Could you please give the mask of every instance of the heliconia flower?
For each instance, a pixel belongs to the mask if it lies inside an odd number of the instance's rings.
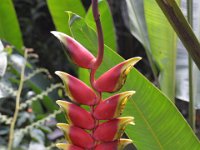
[[[57,146],[55,147],[57,147],[62,150],[85,150],[82,148],[71,144],[59,143],[55,145]]]
[[[91,106],[96,104],[98,103],[98,99],[96,95],[93,90],[89,87],[83,82],[76,78],[64,72],[58,71],[54,72],[61,78],[64,83],[65,87],[67,93],[69,98],[73,101],[77,103]]]
[[[99,103],[94,110],[93,115],[97,120],[108,120],[119,117],[124,109],[125,105],[126,104],[128,99],[136,92],[132,91],[127,91],[113,96],[108,98],[105,100]]]
[[[133,67],[141,58],[139,57],[136,57],[129,59],[115,66],[106,72],[98,78],[95,84],[95,88],[100,92],[115,92],[119,90],[124,84],[126,80],[127,75]]]
[[[123,150],[128,144],[132,143],[132,140],[128,139],[121,139],[119,140],[118,140],[111,142],[102,143],[96,146],[95,150]]]
[[[128,124],[134,124],[133,119],[133,117],[121,117],[119,118],[118,118],[111,120],[108,121],[99,125],[94,132],[93,137],[96,138],[94,139],[99,141],[108,142],[113,141],[119,139],[124,132],[125,128]]]
[[[98,0],[92,0],[92,11],[96,25],[98,40],[98,49],[97,58],[81,44],[71,37],[63,33],[54,31],[50,32],[59,39],[74,63],[83,68],[89,69],[90,73],[90,80],[91,88],[83,82],[67,73],[59,71],[54,72],[63,80],[66,94],[74,103],[67,102],[62,100],[58,100],[57,103],[64,112],[66,118],[69,124],[59,123],[57,125],[64,133],[65,138],[68,143],[60,143],[55,146],[62,150],[123,150],[126,145],[132,143],[132,140],[126,139],[120,139],[124,132],[126,126],[130,124],[134,125],[133,117],[120,117],[128,100],[135,92],[133,91],[127,91],[114,95],[103,100],[104,92],[108,92],[110,93],[115,92],[121,89],[125,82],[128,74],[136,63],[142,58],[138,57],[135,57],[120,63],[109,70],[96,79],[96,74],[103,61],[104,51],[104,41],[101,23],[99,19]],[[87,105],[90,110],[88,111],[79,105]]]
[[[79,66],[84,68],[91,69],[92,66],[96,59],[87,49],[71,37],[63,33],[55,31],[50,32],[59,39],[64,45],[68,54],[71,58],[73,62]]]
[[[80,128],[76,127],[75,126],[62,123],[58,123],[57,125],[64,133],[65,137],[68,141],[69,143],[79,147],[89,149],[93,147],[94,145],[94,140],[91,136],[90,134],[89,134],[84,130]]]
[[[95,122],[91,114],[91,113],[80,107],[76,105],[65,101],[59,100],[55,102],[62,108],[65,113],[65,115],[69,123],[81,128],[87,129],[89,130],[94,128],[95,124]]]

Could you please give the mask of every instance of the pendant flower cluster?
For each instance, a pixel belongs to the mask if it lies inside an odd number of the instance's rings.
[[[80,67],[90,70],[90,79],[91,87],[88,86],[83,82],[67,73],[59,71],[55,72],[62,80],[65,86],[65,92],[73,103],[61,100],[57,100],[57,104],[61,107],[69,124],[61,123],[56,124],[63,132],[68,143],[60,143],[55,145],[62,150],[123,150],[125,146],[133,142],[129,139],[122,139],[121,137],[124,132],[125,128],[128,124],[134,125],[133,117],[120,117],[128,100],[135,92],[133,91],[128,91],[116,94],[106,99],[102,100],[102,93],[105,92],[111,93],[119,91],[125,83],[127,75],[133,67],[141,58],[137,57],[129,59],[115,66],[103,74],[97,79],[95,79],[96,72],[102,62],[104,53],[104,49],[103,34],[98,9],[98,0],[92,0],[92,8],[94,19],[96,24],[98,39],[98,53],[96,57],[77,41],[71,37],[63,33],[54,31],[51,33],[54,35],[60,40],[67,52],[73,62]],[[90,111],[85,110],[82,105],[90,106]]]
[[[102,92],[107,92],[111,93],[120,90],[125,82],[127,75],[130,71],[134,64],[135,64],[142,58],[136,57],[125,61],[115,66],[106,72],[97,79],[93,84],[93,89],[88,86],[83,82],[67,73],[59,71],[56,71],[56,73],[62,80],[65,86],[66,93],[73,103],[61,100],[58,100],[57,103],[62,109],[69,124],[61,123],[56,124],[64,133],[65,137],[69,144],[57,144],[57,147],[64,150],[121,150],[128,144],[132,142],[130,139],[120,139],[124,131],[125,127],[129,124],[134,124],[133,117],[120,117],[123,110],[127,101],[135,92],[133,91],[129,91],[117,94],[103,100],[101,96]],[[74,39],[62,33],[53,31],[53,33],[62,43],[65,47],[69,55],[74,63],[81,67],[89,69],[92,71],[96,59],[90,52]],[[84,109],[80,105],[85,105],[90,106],[91,109],[90,112]]]

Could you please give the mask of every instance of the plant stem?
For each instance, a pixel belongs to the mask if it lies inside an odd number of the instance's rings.
[[[188,71],[189,77],[189,120],[190,124],[194,131],[195,131],[195,115],[196,117],[195,112],[194,106],[193,91],[193,68],[192,57],[191,59],[190,55],[188,55],[189,73]],[[193,0],[187,0],[187,17],[189,24],[190,22],[191,27],[193,27]]]
[[[200,70],[200,44],[191,27],[188,23],[180,9],[175,0],[156,0],[157,4],[158,4],[172,26],[179,37],[194,61]]]
[[[94,66],[95,69],[99,69],[98,68],[101,64],[103,59],[104,51],[104,44],[103,33],[101,24],[100,19],[100,17],[98,9],[98,0],[92,0],[92,6],[93,14],[96,25],[97,32],[98,38],[98,52],[97,59]]]
[[[92,0],[92,7],[93,15],[96,25],[98,40],[98,51],[97,58],[93,66],[92,67],[90,74],[90,81],[92,88],[96,91],[98,98],[97,100],[99,104],[100,101],[102,101],[102,92],[98,91],[95,86],[95,74],[97,69],[98,69],[102,62],[104,53],[104,43],[102,27],[101,25],[99,12],[98,7],[98,0]],[[93,130],[92,131],[92,137],[93,135],[93,134],[96,128],[99,124],[99,121],[95,119],[95,117],[93,115],[94,109],[96,105],[94,106],[92,106],[90,110],[93,117],[95,121],[95,126]],[[98,144],[95,141],[94,145]]]
[[[10,128],[9,141],[8,146],[8,150],[12,150],[13,144],[14,134],[14,130],[17,118],[19,111],[20,102],[20,98],[23,86],[24,80],[24,76],[26,64],[27,58],[27,52],[25,49],[24,55],[25,61],[22,67],[21,72],[20,82],[19,87],[17,92],[16,101],[14,116],[13,117]]]
[[[103,59],[104,51],[104,41],[102,27],[101,25],[99,12],[98,7],[98,0],[92,0],[92,7],[93,15],[96,25],[97,32],[98,38],[98,53],[96,61],[93,66],[91,70],[90,77],[90,81],[93,88],[93,89],[97,89],[95,87],[95,75],[96,71],[101,64]]]
[[[193,79],[192,81],[193,77],[193,73],[192,69],[193,71],[193,66],[192,59],[189,55],[188,57],[189,69],[189,121],[191,126],[194,131],[195,131],[195,123],[196,113],[194,108],[194,104],[193,91]]]

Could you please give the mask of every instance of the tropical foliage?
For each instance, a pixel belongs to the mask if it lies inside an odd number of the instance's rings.
[[[135,126],[128,126],[125,131],[126,135],[132,140],[137,149],[142,150],[170,150],[168,149],[177,150],[181,149],[185,150],[192,149],[196,150],[200,149],[199,141],[187,122],[178,110],[173,102],[175,99],[175,80],[176,38],[175,30],[189,52],[198,66],[199,64],[199,43],[193,32],[178,6],[174,0],[146,0],[142,1],[132,0],[125,0],[128,12],[128,19],[126,23],[132,33],[144,47],[153,71],[158,87],[149,81],[140,73],[135,68],[130,72],[123,87],[116,94],[124,93],[126,91],[136,91],[133,97],[128,100],[122,116],[134,116]],[[43,126],[48,119],[52,122],[52,117],[61,122],[66,122],[62,117],[56,117],[60,112],[57,108],[55,102],[48,94],[53,90],[62,86],[56,84],[46,89],[48,84],[44,84],[39,77],[34,80],[28,80],[35,75],[37,71],[34,61],[33,62],[28,59],[26,66],[27,70],[33,70],[33,76],[24,81],[24,90],[34,92],[34,96],[26,99],[26,95],[22,91],[20,109],[31,110],[28,116],[33,114],[33,119],[28,121],[21,119],[23,123],[17,126],[15,133],[20,139],[14,138],[14,147],[23,149],[23,147],[29,145],[29,148],[36,144],[45,146],[54,147],[54,143],[50,144],[50,141],[44,142],[45,136],[44,132],[53,132]],[[90,56],[97,56],[98,44],[98,38],[95,24],[92,13],[92,8],[85,10],[80,0],[75,1],[71,0],[62,0],[58,2],[54,0],[47,0],[48,8],[57,31],[63,32],[79,42],[91,55],[85,60],[94,58]],[[20,68],[18,71],[10,62],[10,57],[16,53],[22,57],[23,51],[23,41],[15,11],[11,0],[6,1],[1,1],[0,10],[0,25],[0,38],[7,41],[15,46],[14,53],[10,51],[11,47],[0,48],[0,55],[4,61],[0,64],[1,82],[3,85],[6,77],[6,84],[11,82],[11,86],[18,87],[20,79]],[[120,63],[124,62],[123,58],[117,54],[117,45],[113,19],[106,0],[99,0],[99,6],[100,16],[104,37],[104,47],[105,51],[102,63],[96,72],[96,78],[101,79],[105,72]],[[11,116],[0,114],[0,121],[3,133],[0,142],[2,141],[0,149],[5,149],[9,131],[9,126],[12,121]],[[85,69],[77,69],[73,65],[75,73],[79,76],[80,82],[85,82],[87,87],[91,86],[89,79],[90,73]],[[108,93],[103,93],[102,98],[107,100],[112,95]],[[13,98],[15,99],[17,91],[9,87]],[[80,56],[73,60],[74,63],[79,64]],[[87,63],[82,63],[81,67],[90,68]],[[58,139],[60,132],[55,132],[56,137],[51,140]],[[54,132],[55,128],[55,122],[54,127],[50,127]],[[19,113],[18,121],[22,118]],[[29,137],[29,141],[22,137]],[[64,95],[59,92],[60,98]],[[40,103],[38,99],[44,99]],[[67,106],[72,104],[66,102]],[[52,98],[56,99],[57,95]],[[24,111],[26,115],[28,111]],[[10,114],[14,113],[11,110]],[[80,124],[75,125],[80,127]],[[35,132],[30,133],[31,130]],[[103,85],[99,83],[99,86]]]

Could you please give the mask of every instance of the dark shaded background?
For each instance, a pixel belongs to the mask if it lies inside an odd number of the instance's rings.
[[[46,67],[53,75],[55,70],[64,70],[73,74],[73,68],[68,62],[61,47],[59,42],[50,34],[50,31],[55,30],[55,26],[54,25],[51,17],[49,13],[47,5],[45,0],[36,0],[32,1],[26,0],[14,0],[15,6],[19,20],[21,29],[22,30],[24,42],[26,47],[34,49],[39,56],[39,60],[37,63],[38,66]],[[133,37],[125,26],[123,19],[127,19],[122,17],[122,11],[125,11],[121,7],[123,0],[108,0],[112,13],[114,21],[116,32],[117,38],[118,50],[119,54],[123,56],[126,59],[135,56],[140,56],[144,58],[137,66],[138,69],[152,81],[152,73],[143,48],[139,42]],[[86,10],[87,10],[90,5],[91,0],[82,0]]]
[[[16,9],[20,24],[23,35],[25,46],[29,48],[33,48],[38,55],[39,55],[39,59],[37,63],[38,66],[47,68],[54,77],[54,70],[63,70],[72,74],[74,74],[74,68],[69,63],[59,43],[49,32],[56,29],[54,25],[51,17],[49,13],[47,5],[45,0],[36,0],[32,1],[28,0],[14,0],[15,9]],[[124,19],[122,16],[123,11],[127,11],[124,9],[122,9],[123,1],[125,0],[108,0],[110,6],[114,21],[117,39],[118,49],[119,54],[126,59],[131,58],[129,57],[139,56],[143,57],[142,61],[136,65],[137,69],[151,81],[154,81],[152,74],[152,72],[143,47],[131,34],[126,27],[124,23]],[[180,101],[177,102],[178,107],[186,119],[188,116],[188,103]],[[87,10],[90,5],[91,1],[89,0],[82,0],[86,10]],[[199,122],[200,118],[197,112],[197,123]]]

